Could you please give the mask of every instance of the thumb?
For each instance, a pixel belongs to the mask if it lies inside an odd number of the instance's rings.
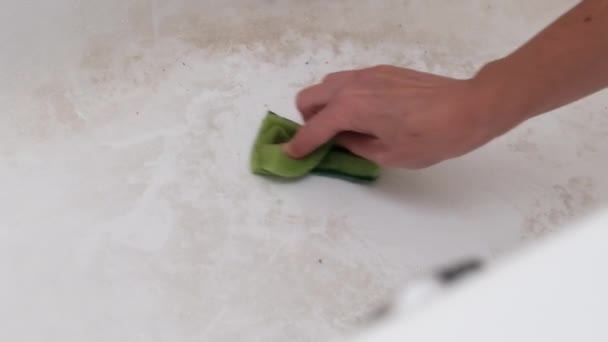
[[[284,145],[284,150],[290,157],[298,159],[306,156],[313,152],[318,148],[329,141],[340,132],[346,129],[346,127],[340,127],[339,123],[342,119],[336,119],[339,117],[336,113],[335,107],[330,105],[309,120],[296,134],[291,141]]]
[[[380,164],[380,158],[386,150],[380,140],[372,136],[360,133],[352,132],[342,132],[335,138],[335,142],[340,146],[350,151],[351,153],[376,162]]]

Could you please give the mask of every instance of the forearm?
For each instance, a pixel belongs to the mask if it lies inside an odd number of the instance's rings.
[[[480,87],[485,88],[493,104],[502,108],[497,113],[507,116],[518,122],[562,106],[608,87],[608,0],[585,0],[511,55],[486,65],[474,79]]]
[[[608,86],[608,0],[586,0],[570,11],[529,42],[509,56],[488,64],[471,80],[460,80],[389,66],[381,66],[353,71],[345,71],[329,75],[321,83],[308,88],[298,94],[297,105],[306,122],[284,149],[293,158],[304,157],[332,139],[350,151],[385,166],[415,168],[427,167],[447,159],[458,157],[479,147],[516,126],[524,120],[572,102]]]

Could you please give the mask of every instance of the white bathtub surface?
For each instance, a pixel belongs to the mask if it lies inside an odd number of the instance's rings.
[[[218,1],[206,0],[4,1],[0,17],[0,242],[0,341],[229,341],[320,341],[338,336],[363,322],[367,312],[419,272],[462,256],[475,255],[494,257],[550,233],[608,201],[608,94],[604,93],[528,123],[471,155],[421,172],[389,171],[377,184],[367,187],[326,178],[309,178],[293,184],[279,183],[251,175],[247,169],[249,149],[259,123],[267,108],[297,119],[293,98],[299,88],[317,81],[330,71],[382,63],[390,63],[458,77],[470,75],[486,61],[506,54],[576,1],[370,1]]]

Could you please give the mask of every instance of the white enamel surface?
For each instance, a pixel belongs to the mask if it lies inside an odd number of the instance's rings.
[[[489,271],[437,296],[424,308],[420,308],[415,312],[408,312],[406,307],[394,311],[390,317],[363,333],[355,340],[359,342],[381,342],[414,341],[418,342],[445,341],[571,341],[575,340],[604,341],[608,338],[608,328],[605,323],[605,318],[608,314],[608,296],[605,290],[608,285],[608,271],[604,262],[608,254],[608,216],[604,215],[579,222],[569,231],[494,265]]]
[[[366,187],[326,178],[309,178],[293,184],[277,183],[248,174],[247,163],[252,140],[266,108],[295,119],[294,93],[334,70],[387,63],[459,77],[471,75],[483,63],[509,52],[576,1],[414,1],[218,1],[207,0],[3,1],[0,16],[0,238],[0,339],[9,341],[316,341],[334,338],[360,325],[367,313],[420,272],[463,256],[495,257],[552,232],[608,201],[608,95],[603,93],[526,124],[469,156],[418,172],[388,171],[376,185]]]

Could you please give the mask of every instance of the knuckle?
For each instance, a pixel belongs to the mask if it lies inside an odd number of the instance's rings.
[[[329,83],[336,78],[336,77],[335,73],[330,73],[323,77],[322,82],[323,83]]]
[[[307,97],[308,91],[309,90],[305,89],[297,93],[295,102],[298,109],[301,110],[307,106],[307,101],[308,103]]]
[[[357,81],[362,82],[369,81],[367,80],[373,79],[374,73],[373,74],[373,69],[362,69],[364,70],[359,70],[355,71],[354,75],[354,79]]]
[[[345,71],[338,71],[340,72],[335,72],[327,74],[324,78],[323,77],[322,83],[330,83],[342,78],[346,75],[347,72]]]
[[[351,93],[348,88],[337,93],[332,100],[332,104],[338,107],[343,110],[348,110],[352,109],[355,98],[351,95]]]
[[[363,82],[369,82],[375,79],[376,78],[376,74],[375,70],[371,69],[367,69],[369,70],[363,70],[359,75],[359,80],[361,80]]]
[[[376,72],[381,72],[390,71],[393,67],[393,66],[385,64],[380,64],[371,68],[371,70],[378,71]]]
[[[363,82],[367,83],[375,81],[384,76],[381,76],[386,73],[391,71],[392,67],[387,65],[380,65],[372,67],[366,69],[358,70],[354,75],[356,81]]]
[[[361,109],[360,102],[356,97],[348,94],[342,94],[344,95],[337,96],[331,105],[338,109],[336,112],[340,113],[338,116],[343,119],[347,119],[350,121],[360,116]]]

